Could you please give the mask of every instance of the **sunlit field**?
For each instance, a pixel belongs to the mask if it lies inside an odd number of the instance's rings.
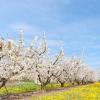
[[[41,90],[41,89],[40,85],[38,85],[33,82],[23,82],[21,83],[20,83],[16,85],[17,84],[10,86],[12,85],[8,86],[7,85],[7,89],[8,90],[6,91],[5,87],[4,86],[1,90],[0,88],[0,96],[2,96],[8,94],[12,94],[13,96],[13,94],[17,94],[24,93],[37,91]],[[52,90],[56,89],[61,88],[60,84],[56,83],[51,83],[53,84],[49,84],[45,87],[46,88],[44,89],[48,91],[49,89],[49,91]],[[64,86],[64,88],[70,87],[68,86],[70,85],[66,83]],[[7,92],[7,91],[8,91],[8,93]]]
[[[39,98],[35,97],[34,96],[32,100],[100,100],[100,83],[95,83],[95,84],[83,86],[81,86],[74,88],[68,90],[63,92],[59,92],[55,93],[57,92],[49,93],[48,95],[40,96]]]
[[[52,92],[45,93],[41,94],[39,94],[36,96],[29,97],[29,100],[90,100],[88,99],[93,100],[99,100],[100,96],[100,83],[94,83],[96,84],[92,84],[79,86],[69,88],[69,85],[67,84],[64,85],[64,89],[66,90],[59,91],[55,91],[56,89],[61,88],[60,85],[61,84],[48,84],[45,89],[48,90],[52,90]],[[17,94],[30,92],[35,91],[39,91],[41,89],[39,85],[37,85],[32,82],[23,82],[18,85],[8,86],[7,89],[9,94]],[[0,90],[0,95],[3,96],[1,95],[5,95],[7,94],[5,89],[4,87]],[[68,87],[68,91],[67,89]]]
[[[0,90],[0,96],[6,95],[7,94],[18,94],[28,92],[35,91],[40,89],[40,87],[32,82],[23,82],[17,85],[8,86],[7,89],[7,91],[6,90],[4,87],[1,89]],[[8,91],[8,93],[7,92]]]

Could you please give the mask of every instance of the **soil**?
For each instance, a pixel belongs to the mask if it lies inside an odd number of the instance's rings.
[[[72,87],[73,86],[65,88],[60,88],[49,90],[43,90],[31,92],[19,94],[14,95],[13,93],[13,95],[11,94],[8,95],[0,98],[0,100],[32,100],[32,97],[35,97],[33,96],[37,97],[50,94],[62,92],[67,91],[74,88],[75,88],[80,86],[74,86]],[[87,86],[85,85],[80,85],[83,86]]]

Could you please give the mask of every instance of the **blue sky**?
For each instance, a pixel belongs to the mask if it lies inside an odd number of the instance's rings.
[[[8,34],[10,38],[18,39],[18,31],[20,28],[24,29],[24,34],[26,41],[27,44],[29,44],[32,38],[36,35],[41,36],[44,31],[45,33],[49,43],[50,48],[51,48],[53,53],[57,52],[59,49],[62,43],[63,40],[63,44],[66,56],[71,56],[75,55],[79,56],[84,49],[84,55],[86,59],[86,63],[93,67],[93,68],[97,68],[100,67],[100,0],[0,0],[0,35],[4,37],[5,38],[7,38],[7,34]]]

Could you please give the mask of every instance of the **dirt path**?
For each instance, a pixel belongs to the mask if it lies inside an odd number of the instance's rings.
[[[83,85],[70,87],[64,88],[60,88],[49,90],[45,91],[47,90],[42,90],[38,91],[25,93],[21,94],[12,95],[6,96],[0,99],[1,100],[32,100],[32,97],[35,97],[33,96],[37,97],[45,95],[54,94],[62,92],[67,91],[74,88],[82,86],[86,86],[91,85],[89,84],[87,85]]]
[[[62,92],[67,91],[74,88],[79,87],[81,86],[72,86],[74,87],[61,88],[56,89],[47,91],[39,91],[35,93],[34,93],[30,96],[24,97],[20,99],[15,99],[18,100],[33,100],[32,97],[34,97],[34,96],[38,98],[40,96],[44,96],[45,94],[45,96],[50,94],[54,94]],[[83,86],[89,86],[87,85],[80,85]]]
[[[73,88],[60,88],[59,89],[48,91],[42,91],[35,93],[32,95],[31,96],[20,99],[16,99],[19,100],[32,100],[32,97],[36,96],[34,97],[38,98],[39,96],[43,96],[46,95],[44,96],[51,94],[53,94],[61,92],[67,91]],[[74,88],[76,87],[72,87]]]

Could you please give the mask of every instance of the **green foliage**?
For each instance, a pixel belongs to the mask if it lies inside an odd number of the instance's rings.
[[[48,84],[46,87],[46,90],[49,90],[54,89],[61,88],[61,85],[57,83],[50,83],[52,84]],[[64,87],[68,87],[69,85],[70,84],[66,83],[65,82]]]
[[[36,84],[33,83],[35,82],[31,82],[25,81],[27,82],[23,82],[17,85],[12,85],[11,87],[11,85],[8,87],[7,88],[9,94],[18,94],[28,92],[39,90],[40,90],[40,86]],[[46,90],[57,89],[57,88],[61,88],[60,84],[56,83],[50,83],[52,84],[48,84],[46,87]],[[4,88],[0,89],[0,96],[7,94],[6,93],[6,89],[3,87]],[[69,86],[66,82],[64,85],[64,87],[68,87]]]
[[[26,82],[22,83],[18,85],[11,86],[7,87],[8,93],[11,94],[16,94],[28,92],[38,90],[40,89],[40,86],[37,85],[32,82]],[[6,93],[6,91],[4,87],[0,90],[0,95],[5,95]]]

